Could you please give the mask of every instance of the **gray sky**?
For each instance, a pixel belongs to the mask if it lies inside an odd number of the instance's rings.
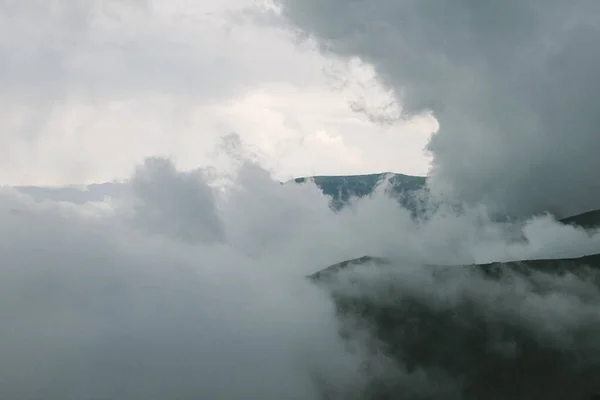
[[[0,0],[0,183],[5,184],[62,184],[100,182],[130,176],[135,165],[148,156],[170,156],[181,168],[192,168],[212,163],[212,152],[222,136],[235,132],[278,177],[319,173],[349,173],[386,171],[425,174],[429,162],[422,150],[437,125],[433,118],[426,116],[382,125],[378,120],[393,120],[399,109],[392,95],[379,84],[370,65],[319,54],[312,43],[299,43],[264,12],[269,6],[252,0],[197,1],[193,0],[18,1]]]
[[[358,58],[372,65],[383,82],[410,111],[432,110],[441,127],[429,145],[434,161],[434,189],[453,192],[460,200],[486,203],[514,213],[528,213],[546,210],[562,214],[570,214],[600,207],[599,157],[600,139],[598,105],[600,101],[600,40],[600,2],[592,0],[452,0],[380,0],[362,1],[330,0],[279,0],[285,19],[292,29],[317,40],[325,53],[348,58]]]

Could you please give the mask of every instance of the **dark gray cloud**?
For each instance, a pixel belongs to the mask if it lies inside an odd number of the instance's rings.
[[[482,202],[516,214],[527,214],[546,210],[563,215],[600,207],[600,183],[597,179],[600,163],[597,153],[600,146],[599,122],[600,86],[596,71],[600,70],[600,2],[589,0],[535,0],[519,1],[469,0],[447,1],[391,0],[353,1],[333,0],[280,0],[284,16],[302,34],[316,37],[324,51],[347,57],[358,57],[374,66],[383,82],[393,89],[408,113],[432,109],[440,123],[440,129],[427,146],[434,156],[432,185],[438,190],[452,193],[462,201]]]

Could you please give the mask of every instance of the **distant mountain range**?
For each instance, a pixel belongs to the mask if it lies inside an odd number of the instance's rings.
[[[103,183],[99,184],[93,184],[82,186],[48,187],[36,186],[16,186],[15,189],[24,194],[29,196],[36,201],[47,201],[45,200],[67,202],[77,204],[83,204],[89,202],[102,202],[105,198],[118,197],[125,194],[126,186],[120,183]]]
[[[337,176],[320,176],[302,177],[294,179],[293,182],[298,183],[304,183],[308,181],[313,181],[317,187],[319,187],[324,194],[330,196],[332,208],[338,210],[350,203],[353,199],[365,197],[373,194],[377,187],[381,184],[387,182],[386,190],[389,195],[399,200],[400,203],[412,211],[417,211],[420,207],[423,197],[423,191],[426,190],[426,177],[392,173],[381,173],[361,175]]]
[[[373,194],[378,185],[387,181],[389,185],[386,188],[388,194],[398,199],[401,203],[412,211],[417,211],[422,204],[427,190],[426,185],[427,181],[426,177],[392,173],[391,172],[361,175],[337,176],[320,176],[302,177],[292,180],[297,183],[303,183],[312,180],[323,193],[331,197],[332,207],[339,210],[354,199],[365,197]],[[562,223],[579,226],[587,229],[600,227],[600,209],[560,219]]]
[[[385,189],[388,195],[397,199],[403,206],[416,213],[425,207],[424,201],[427,193],[426,177],[401,174],[388,172],[371,174],[339,176],[320,176],[300,177],[290,181],[299,184],[311,181],[326,195],[331,197],[331,207],[338,210],[349,204],[354,199],[365,197],[373,194],[379,184],[387,182]],[[102,201],[108,197],[118,197],[126,193],[126,186],[120,183],[103,183],[77,187],[76,186],[54,187],[22,186],[14,187],[20,192],[30,196],[36,201],[50,200],[57,201],[64,201],[79,204]],[[561,222],[586,228],[600,227],[600,209],[562,219]]]
[[[364,197],[373,193],[378,185],[387,180],[389,183],[388,194],[401,200],[409,207],[415,207],[414,201],[406,200],[414,197],[413,195],[425,188],[426,179],[425,177],[391,173],[379,173],[374,174],[343,176],[322,176],[302,177],[294,179],[290,182],[302,183],[312,180],[322,191],[326,195],[331,197],[332,208],[339,209],[348,204],[352,199]],[[119,197],[125,193],[127,187],[120,183],[102,183],[83,186],[50,187],[32,186],[18,186],[14,188],[19,191],[30,196],[37,201],[49,200],[70,202],[79,204],[102,201],[107,197]]]

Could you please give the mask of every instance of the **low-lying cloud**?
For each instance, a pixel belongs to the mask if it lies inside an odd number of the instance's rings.
[[[5,238],[1,244],[0,290],[4,294],[0,314],[4,328],[0,337],[3,358],[0,364],[2,397],[14,399],[56,398],[67,399],[165,399],[317,398],[310,377],[317,370],[335,374],[353,366],[339,346],[331,307],[327,299],[301,279],[313,267],[308,258],[298,259],[270,251],[246,254],[264,239],[257,236],[229,244],[224,236],[224,221],[217,219],[214,195],[200,173],[176,172],[168,160],[152,159],[142,166],[130,182],[130,196],[116,200],[114,206],[84,205],[51,202],[35,203],[12,190],[3,189],[0,225]],[[248,216],[241,214],[235,222],[240,227]]]
[[[329,264],[368,253],[403,261],[407,265],[486,262],[491,260],[557,256],[575,256],[600,251],[600,235],[558,224],[547,216],[531,220],[524,226],[492,223],[480,209],[458,215],[441,211],[425,223],[412,220],[410,213],[379,191],[373,197],[360,200],[339,212],[331,211],[328,199],[312,184],[280,184],[258,165],[246,162],[225,188],[214,186],[215,175],[199,171],[177,171],[167,159],[148,159],[124,185],[124,193],[105,202],[77,203],[34,200],[8,187],[1,192],[2,213],[0,226],[4,238],[0,246],[0,317],[5,327],[0,335],[1,352],[0,371],[2,397],[14,399],[50,398],[73,399],[189,399],[194,398],[229,399],[261,398],[319,399],[321,387],[336,388],[339,398],[359,397],[365,352],[350,352],[338,334],[339,325],[328,293],[308,283],[305,276]],[[417,270],[398,269],[405,286],[432,300],[440,295],[424,286]],[[490,294],[474,279],[471,295],[489,299]],[[498,285],[497,290],[504,296],[512,297],[510,286]],[[564,315],[546,315],[548,322]],[[494,308],[493,300],[484,303]]]

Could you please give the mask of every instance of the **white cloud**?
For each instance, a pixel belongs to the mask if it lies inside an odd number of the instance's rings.
[[[557,330],[574,335],[598,322],[597,309],[590,306],[574,314],[579,292],[596,302],[595,290],[577,277],[543,278],[558,291],[551,297],[538,296],[510,310],[507,305],[519,303],[530,287],[482,281],[459,273],[446,281],[432,280],[427,268],[411,268],[414,264],[484,262],[489,260],[551,256],[574,256],[600,249],[600,234],[590,235],[543,218],[529,221],[523,231],[530,243],[513,241],[512,232],[520,227],[491,223],[484,212],[475,209],[462,216],[440,213],[427,223],[418,224],[392,200],[376,195],[338,213],[330,211],[327,200],[314,185],[281,185],[258,165],[244,161],[242,151],[235,163],[242,163],[223,193],[211,187],[213,176],[206,171],[178,172],[167,159],[148,159],[110,203],[73,205],[49,201],[35,203],[10,188],[0,191],[0,232],[4,238],[0,245],[0,318],[5,328],[0,331],[0,395],[17,400],[35,397],[134,399],[191,398],[232,399],[316,399],[314,374],[342,389],[339,400],[360,394],[363,377],[357,371],[363,355],[347,353],[338,336],[337,323],[326,294],[309,285],[304,276],[334,262],[367,254],[393,258],[397,269],[372,277],[401,287],[404,295],[421,299],[427,304],[448,304],[465,296],[482,300],[481,306],[498,317],[519,321],[535,335],[549,335],[552,346]],[[406,379],[432,379],[416,373]],[[529,316],[535,310],[544,310],[535,320]],[[544,326],[537,326],[531,321],[544,321]]]
[[[297,207],[275,200],[268,212],[276,218],[253,219],[252,208],[261,205],[252,199],[281,186],[248,170],[237,205],[217,215],[213,195],[201,173],[177,173],[168,161],[150,160],[132,179],[132,204],[124,197],[111,208],[95,209],[95,205],[71,206],[48,202],[36,205],[5,189],[0,195],[3,210],[19,210],[0,214],[0,231],[12,233],[1,245],[0,285],[5,299],[0,307],[0,318],[7,327],[0,332],[2,396],[18,400],[40,396],[58,398],[158,399],[167,397],[181,399],[203,398],[222,399],[265,398],[317,399],[310,378],[316,370],[345,379],[356,365],[339,347],[332,311],[324,295],[307,285],[302,276],[316,267],[307,259],[290,262],[277,251],[267,233],[288,232],[309,227],[280,225],[281,217],[297,211]],[[294,187],[286,196],[307,192],[306,188]],[[326,201],[321,201],[321,213],[328,209]],[[325,254],[316,252],[317,266]],[[314,189],[309,198],[319,198]],[[266,235],[256,236],[260,228]]]
[[[0,66],[0,129],[1,181],[13,184],[60,184],[104,181],[127,176],[145,156],[171,155],[180,166],[193,167],[209,163],[206,153],[223,136],[233,132],[277,162],[276,171],[281,174],[305,174],[313,170],[329,173],[371,171],[380,169],[425,172],[428,161],[420,156],[412,160],[399,144],[422,148],[432,129],[417,122],[419,135],[401,135],[407,128],[400,124],[395,126],[396,132],[389,134],[349,108],[357,95],[352,89],[332,90],[335,83],[323,71],[342,62],[321,56],[311,43],[298,43],[284,30],[268,24],[262,25],[246,11],[260,5],[250,1],[206,2],[153,0],[149,1],[71,2],[0,2],[1,34],[0,55],[4,61]],[[353,154],[368,141],[372,144],[364,152],[364,163],[359,166],[346,155],[334,166],[325,149],[301,147],[302,139],[324,130],[343,138],[346,145],[340,154]],[[387,96],[374,82],[369,82],[373,99]],[[384,152],[396,145],[398,156],[379,157],[378,151]],[[345,75],[359,82],[360,69],[355,66]]]

